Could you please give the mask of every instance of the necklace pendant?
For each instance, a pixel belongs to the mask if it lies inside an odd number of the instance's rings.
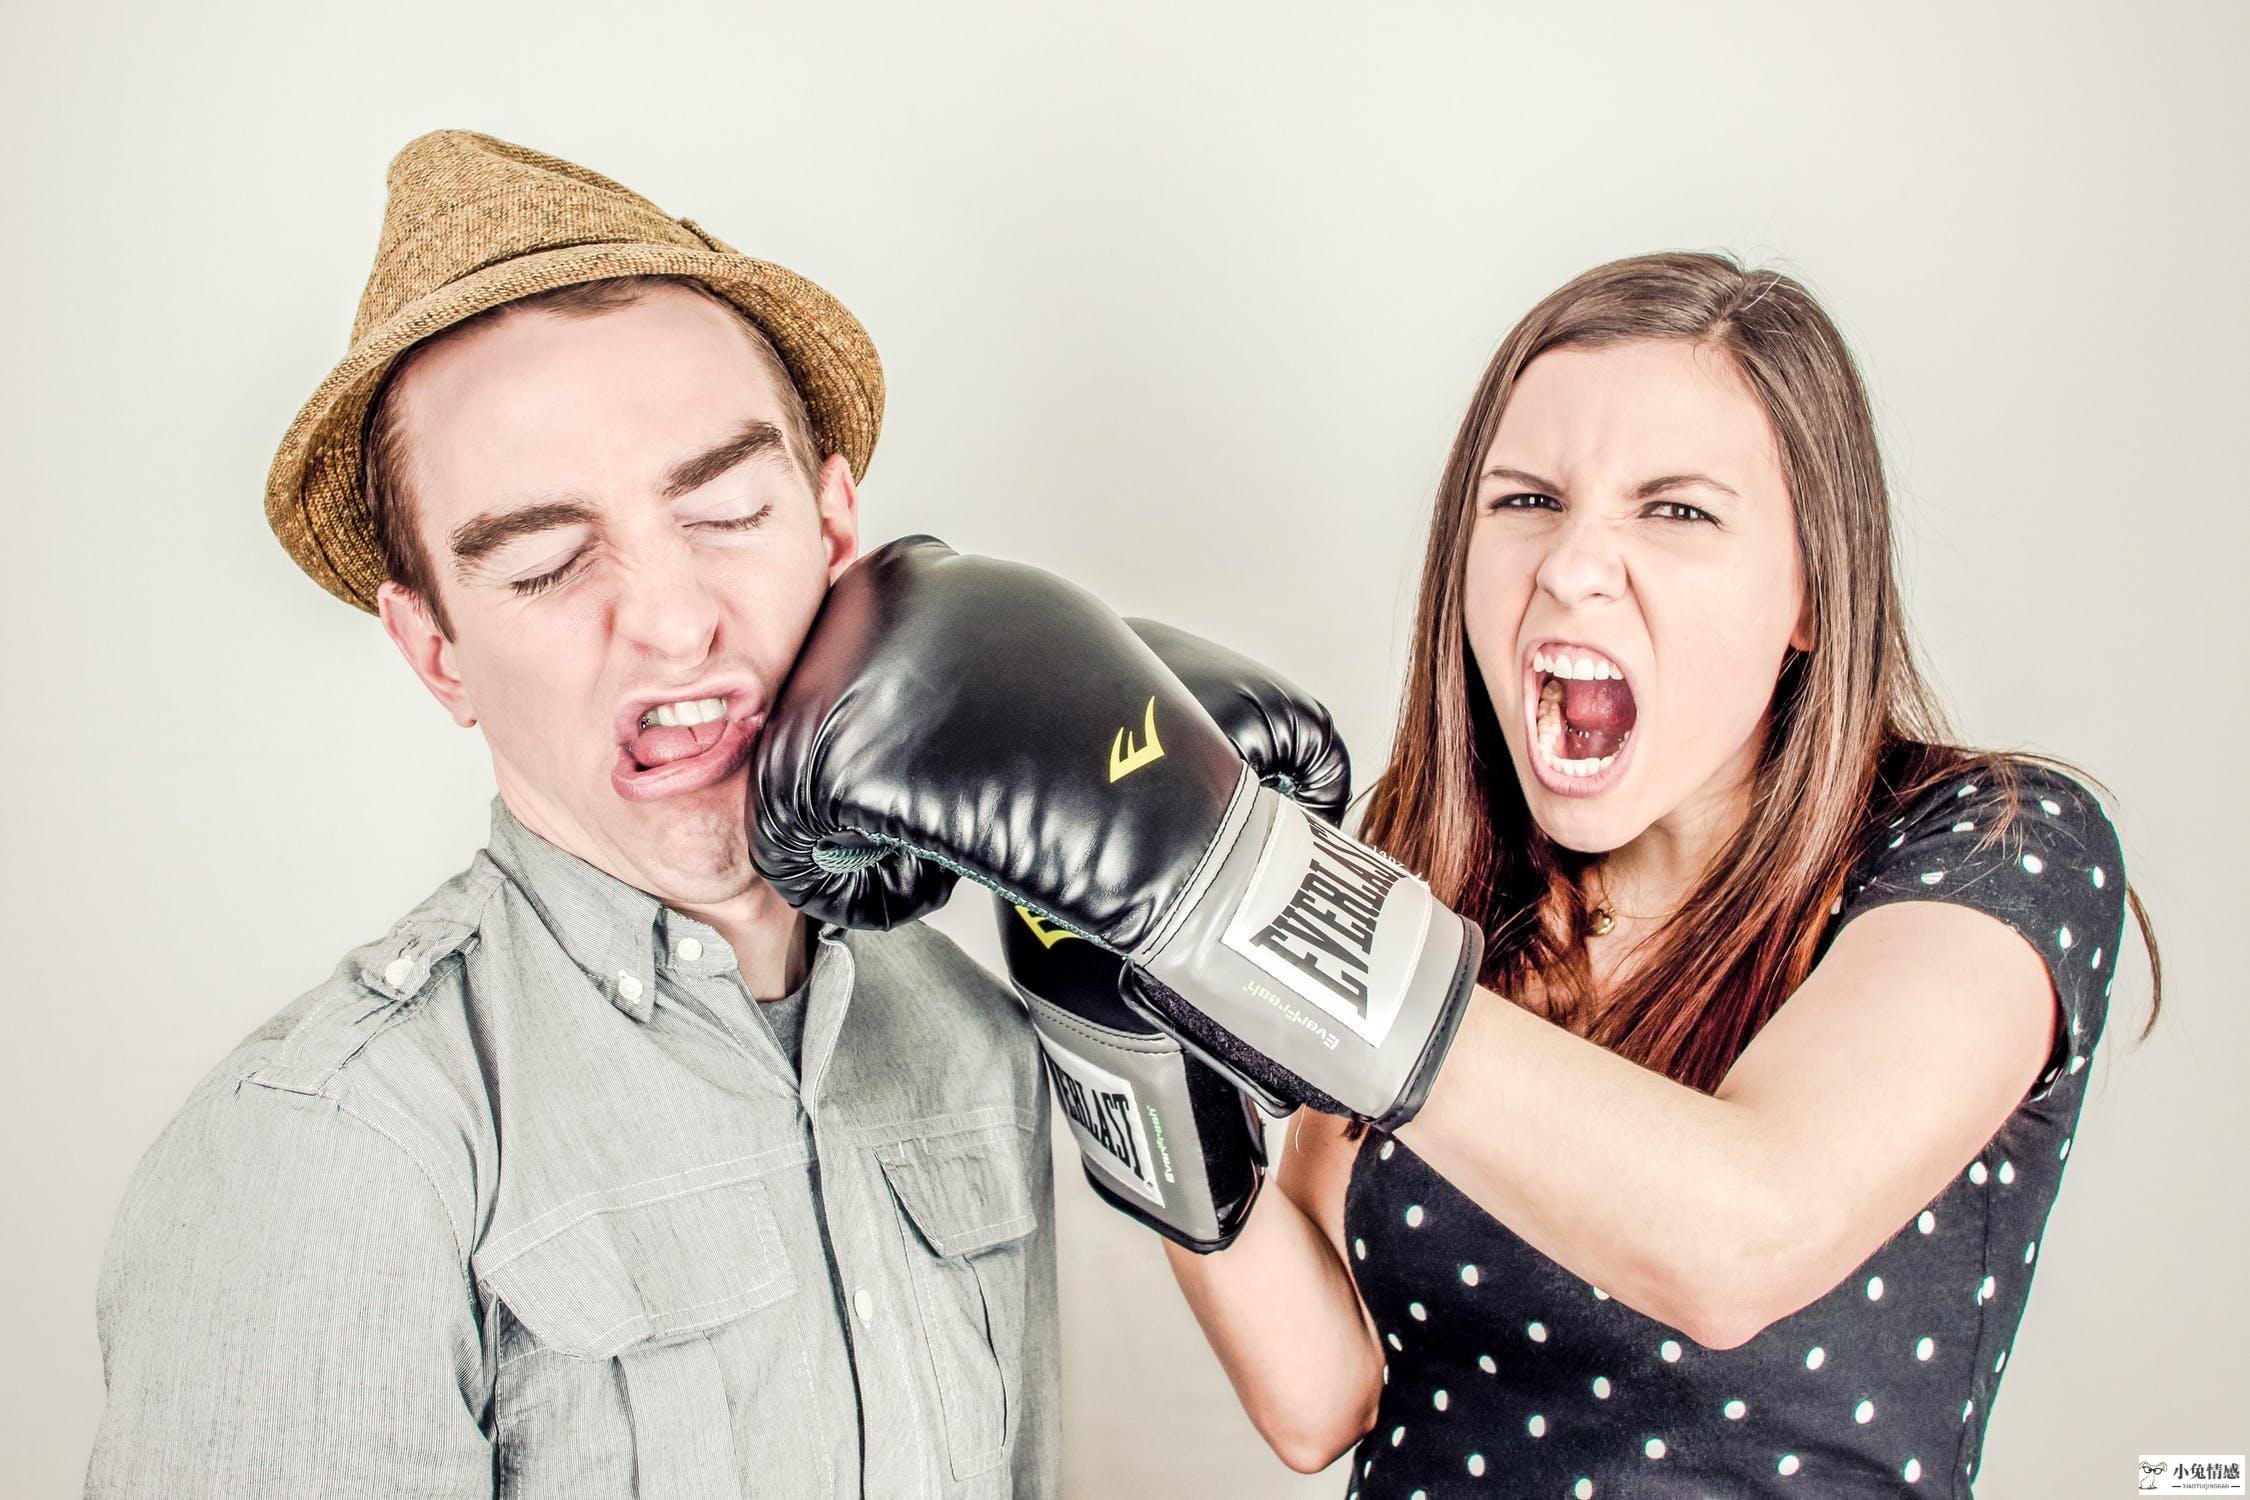
[[[1604,900],[1597,905],[1590,919],[1589,929],[1592,936],[1607,936],[1615,927],[1615,915],[1608,902]]]

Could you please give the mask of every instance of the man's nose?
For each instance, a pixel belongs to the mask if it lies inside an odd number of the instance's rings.
[[[1574,508],[1550,534],[1550,544],[1536,574],[1537,585],[1564,606],[1618,597],[1624,590],[1625,570],[1620,539],[1608,521],[1588,508]]]
[[[703,572],[702,561],[692,546],[677,541],[642,548],[623,566],[615,606],[615,632],[661,659],[698,662],[705,658],[719,618],[719,601]]]

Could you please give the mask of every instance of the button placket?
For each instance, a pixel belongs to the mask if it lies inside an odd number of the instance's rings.
[[[847,1330],[852,1345],[854,1378],[863,1411],[886,1410],[911,1423],[913,1444],[928,1442],[929,1426],[922,1393],[911,1370],[915,1356],[913,1313],[890,1317],[878,1336],[876,1288],[894,1288],[884,1250],[889,1191],[871,1154],[837,1142],[852,1139],[839,1109],[831,1103],[806,1110],[816,1161],[824,1183],[836,1184],[837,1191],[822,1193],[819,1209],[831,1245],[832,1271],[839,1286],[853,1288],[844,1300],[853,1314]],[[851,1190],[843,1190],[847,1172]]]

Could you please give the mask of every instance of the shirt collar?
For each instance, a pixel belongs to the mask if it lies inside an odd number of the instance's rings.
[[[529,830],[495,793],[486,853],[516,884],[569,957],[619,1010],[644,1023],[653,1009],[657,963],[680,949],[681,939],[693,939],[684,951],[698,954],[696,968],[709,973],[734,967],[731,949],[709,926],[668,910],[658,898],[613,876]]]

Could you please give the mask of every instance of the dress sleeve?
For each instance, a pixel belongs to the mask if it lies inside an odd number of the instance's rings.
[[[1838,911],[1836,929],[1861,912],[1902,901],[1939,901],[1969,906],[2002,920],[2027,940],[2048,966],[2060,1015],[2054,1046],[2029,1099],[2044,1100],[2063,1080],[2084,1070],[2101,1032],[2124,918],[2125,873],[2117,833],[2092,792],[2070,776],[2034,763],[2017,761],[2014,798],[1990,770],[1980,769],[1941,783],[1881,830],[1849,878]]]

